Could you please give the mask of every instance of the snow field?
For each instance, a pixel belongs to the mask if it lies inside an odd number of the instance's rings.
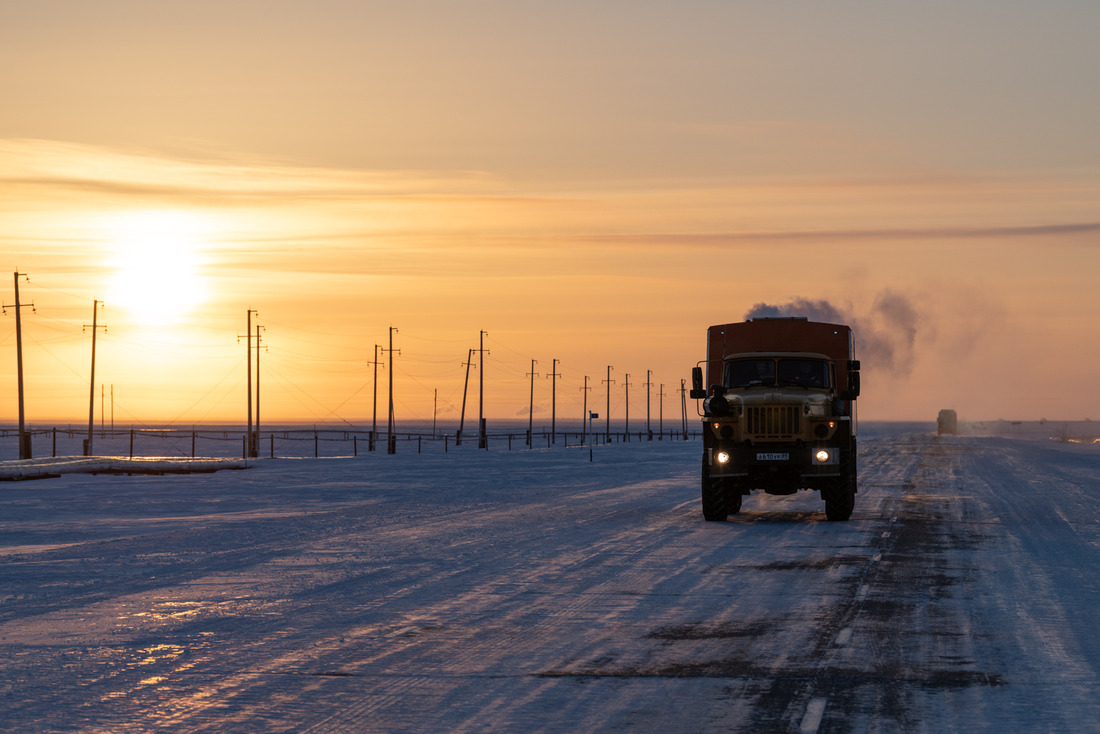
[[[852,522],[826,523],[818,495],[752,496],[731,523],[705,523],[698,507],[698,443],[654,442],[585,448],[261,461],[245,471],[156,476],[70,476],[0,484],[0,731],[704,731],[1088,731],[1097,722],[1100,588],[1096,503],[1100,452],[1091,446],[885,432],[861,436],[860,492]]]

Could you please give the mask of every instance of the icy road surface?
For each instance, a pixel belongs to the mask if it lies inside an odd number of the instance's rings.
[[[731,523],[705,523],[698,508],[698,443],[624,444],[585,449],[374,455],[352,459],[260,461],[252,470],[192,476],[68,476],[0,486],[0,731],[346,732],[725,731],[780,732],[1075,732],[1100,730],[1100,448],[1006,439],[882,434],[861,438],[860,492],[851,522],[826,523],[818,496],[752,497]]]

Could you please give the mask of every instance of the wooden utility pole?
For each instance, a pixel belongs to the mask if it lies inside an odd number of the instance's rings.
[[[555,357],[552,362],[552,371],[549,376],[552,380],[552,412],[551,435],[551,442],[556,444],[556,377],[561,375],[556,372],[556,365],[559,360]]]
[[[469,378],[469,373],[472,362],[472,356],[474,349],[470,348],[468,351],[468,356],[467,361],[463,364],[466,368],[463,395],[462,406],[460,416],[460,424],[456,436],[455,446],[461,445],[467,397],[467,393]]]
[[[247,418],[246,453],[250,456],[255,456],[252,451],[253,447],[253,417],[252,398],[253,394],[252,387],[252,316],[255,312],[258,316],[258,311],[251,309],[247,309],[246,348],[247,390]],[[238,341],[242,338],[238,334]]]
[[[681,386],[682,410],[682,421],[683,437],[686,441],[688,437],[687,409],[685,380],[681,379]]]
[[[34,304],[20,304],[18,277],[23,276],[29,283],[29,277],[24,273],[14,272],[14,281],[16,332],[18,407],[18,429],[19,455],[20,459],[32,459],[31,435],[26,432],[24,416],[24,386],[21,329],[21,308],[29,306],[35,312]],[[8,306],[4,305],[2,309],[5,314]]]
[[[487,449],[486,421],[484,415],[484,392],[485,362],[484,337],[488,332],[480,330],[479,353],[479,364],[480,368],[479,375],[479,440],[478,449]]]
[[[606,383],[606,404],[605,427],[605,442],[610,444],[610,395],[611,385],[613,381],[610,376],[613,367],[609,364],[607,367],[607,378],[604,382]]]
[[[396,442],[393,393],[393,357],[394,353],[393,344],[393,334],[398,330],[391,326],[389,329],[389,346],[388,350],[389,358],[389,398],[387,454],[396,454]]]
[[[377,434],[377,394],[378,390],[377,373],[379,364],[378,353],[382,345],[374,344],[374,360],[368,364],[374,365],[373,390],[373,412],[371,436],[369,442],[369,451],[373,451]]]
[[[652,370],[647,370],[647,376],[645,384],[646,390],[646,406],[647,410],[646,415],[646,428],[648,440],[652,442],[652,434],[650,418],[650,398],[651,378]]]
[[[530,385],[529,414],[529,427],[527,433],[526,445],[530,446],[532,445],[533,420],[533,404],[534,378],[538,375],[535,371],[535,365],[537,364],[537,360],[533,359],[531,360]]]
[[[438,397],[438,388],[434,389],[433,404],[433,431],[432,435],[434,439],[436,437],[437,419]]]
[[[255,432],[254,439],[251,444],[251,457],[258,457],[259,453],[260,435],[260,373],[261,329],[266,328],[256,324],[256,385],[255,394],[256,398],[255,415]]]
[[[92,329],[92,340],[90,386],[88,432],[84,447],[84,456],[93,456],[94,391],[95,362],[96,352],[96,333],[99,327],[106,329],[106,325],[97,325],[97,316],[100,305],[99,300],[93,300],[93,322],[90,328]],[[84,324],[84,330],[88,328],[88,324]]]
[[[624,380],[625,396],[625,415],[624,428],[625,440],[629,441],[629,390],[630,384],[629,379],[630,375],[626,372]]]
[[[587,407],[587,399],[588,393],[591,389],[588,384],[589,376],[585,374],[584,379],[584,385],[581,389],[583,393],[582,434],[582,445],[586,442],[589,422],[590,420]]]
[[[664,386],[661,382],[659,389],[659,436],[661,436],[661,440],[663,440],[663,408]]]

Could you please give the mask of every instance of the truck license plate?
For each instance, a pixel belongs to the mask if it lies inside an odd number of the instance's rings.
[[[757,461],[789,461],[789,453],[757,453]]]

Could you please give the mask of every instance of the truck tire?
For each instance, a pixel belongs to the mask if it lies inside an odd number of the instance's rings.
[[[827,489],[822,492],[826,507],[826,516],[829,521],[848,521],[854,509],[854,502],[856,490],[856,469],[854,460],[850,459],[845,461],[842,467],[841,477],[835,486]]]
[[[721,482],[704,477],[702,484],[702,507],[704,519],[708,521],[725,521],[728,514],[726,510],[726,500]]]
[[[740,490],[730,482],[727,485],[726,491],[727,503],[727,514],[739,514],[742,506],[743,495]]]
[[[705,456],[702,469],[701,494],[701,501],[704,519],[708,521],[725,521],[729,514],[736,514],[740,509],[740,494],[735,491],[726,480],[718,478],[710,478]],[[736,503],[732,500],[736,496]]]

